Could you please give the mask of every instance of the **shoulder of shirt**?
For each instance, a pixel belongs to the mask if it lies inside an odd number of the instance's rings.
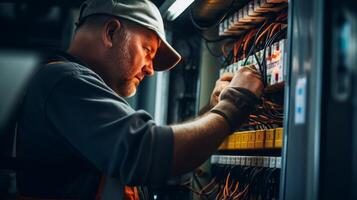
[[[53,86],[55,85],[59,82],[69,77],[78,78],[90,79],[98,84],[111,91],[112,91],[105,83],[101,77],[89,68],[78,63],[66,61],[54,61],[56,62],[51,62],[40,66],[39,71],[34,75],[33,80],[35,82],[45,84],[49,86],[51,85]]]
[[[106,85],[102,78],[92,70],[80,64],[73,62],[63,61],[59,61],[43,65],[40,69],[36,74],[33,80],[36,87],[40,87],[45,90],[47,94],[52,92],[51,91],[55,88],[57,84],[66,79],[73,78],[84,79],[88,80],[103,89],[110,93],[118,100],[124,102],[128,104],[125,99],[117,95],[110,87]]]
[[[90,69],[84,66],[74,62],[64,61],[58,61],[54,62],[48,63],[42,66],[37,75],[38,76],[43,76],[50,77],[56,79],[61,79],[65,77],[72,76],[76,76],[87,75],[92,76],[97,79],[99,79],[97,80],[104,83],[104,82],[100,76]]]

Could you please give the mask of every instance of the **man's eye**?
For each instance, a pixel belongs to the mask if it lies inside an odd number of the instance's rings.
[[[144,48],[146,52],[146,53],[150,54],[151,53],[151,49],[146,47]]]

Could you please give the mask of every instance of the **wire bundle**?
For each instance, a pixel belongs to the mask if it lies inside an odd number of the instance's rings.
[[[197,195],[199,199],[210,200],[254,200],[258,199],[267,200],[278,199],[278,191],[280,174],[280,170],[276,168],[254,167],[233,166],[227,165],[213,165],[212,169],[218,176],[213,177],[207,185],[203,186],[195,173],[189,181],[182,184],[182,186],[190,190]],[[193,185],[197,185],[198,190],[193,188]]]
[[[282,127],[283,123],[284,114],[283,113],[283,106],[279,104],[273,102],[265,98],[262,98],[261,104],[257,106],[255,111],[250,115],[249,116],[249,121],[246,123],[242,125],[241,129],[244,130],[253,128],[255,130],[270,129],[278,127]]]

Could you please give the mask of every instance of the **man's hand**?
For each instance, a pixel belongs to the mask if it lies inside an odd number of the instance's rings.
[[[221,78],[216,81],[215,87],[211,95],[210,101],[209,108],[213,108],[219,101],[219,96],[225,87],[229,86],[234,87],[241,87],[249,90],[253,93],[259,98],[262,94],[264,88],[260,74],[255,69],[254,65],[250,65],[239,70],[237,74],[233,75],[232,73],[224,73]]]
[[[213,108],[218,102],[219,100],[219,96],[222,90],[228,86],[233,77],[233,74],[231,73],[224,73],[221,78],[216,81],[215,87],[211,95],[209,108]]]
[[[244,88],[249,90],[253,93],[259,98],[262,94],[264,88],[261,76],[257,70],[256,72],[254,65],[250,65],[252,66],[244,67],[238,71],[238,73],[234,76],[229,85],[231,87],[239,87]]]
[[[219,97],[219,101],[216,106],[209,111],[221,116],[225,119],[231,130],[233,132],[248,118],[249,114],[254,108],[258,100],[261,96],[263,91],[263,83],[261,79],[260,74],[253,65],[249,65],[251,66],[246,66],[239,70],[237,74],[233,78],[230,82],[228,86],[224,88]]]
[[[190,122],[178,125],[171,126],[174,134],[174,150],[172,174],[177,175],[195,168],[209,157],[217,148],[221,144],[225,137],[232,133],[248,118],[251,111],[254,107],[256,98],[254,96],[260,97],[262,95],[263,85],[259,73],[248,68],[242,68],[232,79],[232,74],[223,75],[221,79],[216,82],[216,86],[212,94],[211,103],[216,104],[212,110],[206,114]],[[241,89],[235,89],[230,87],[238,87]],[[217,98],[218,94],[220,98],[219,103]],[[245,90],[251,91],[251,93]]]

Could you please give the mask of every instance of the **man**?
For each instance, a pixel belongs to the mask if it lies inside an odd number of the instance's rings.
[[[68,50],[67,54],[58,54],[47,62],[32,80],[25,97],[18,125],[18,135],[17,156],[33,166],[18,173],[18,187],[23,199],[123,199],[125,185],[144,185],[161,183],[170,177],[192,170],[208,158],[225,138],[246,119],[256,100],[261,95],[263,86],[259,74],[249,68],[244,68],[234,77],[227,76],[218,82],[212,99],[218,96],[223,85],[228,85],[220,95],[220,100],[210,111],[193,121],[178,125],[157,127],[149,114],[144,111],[134,111],[122,97],[135,94],[136,88],[145,76],[153,75],[155,70],[168,70],[179,62],[180,56],[165,40],[163,24],[159,11],[149,0],[93,0],[84,3],[81,7],[77,30]]]

